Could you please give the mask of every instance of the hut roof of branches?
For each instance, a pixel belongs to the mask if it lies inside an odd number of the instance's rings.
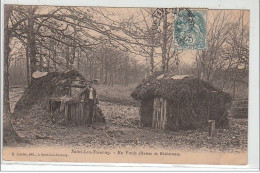
[[[203,96],[207,96],[211,93],[216,94],[226,101],[231,103],[231,98],[230,94],[224,92],[216,88],[209,83],[197,78],[193,76],[185,75],[175,75],[171,73],[155,72],[142,81],[131,94],[132,97],[137,100],[141,100],[150,99],[156,97],[161,97],[171,101],[176,101],[178,102],[183,100],[187,95],[198,96],[201,98]]]
[[[66,95],[68,90],[66,86],[70,84],[70,80],[79,80],[86,81],[85,79],[78,71],[74,70],[69,70],[71,71],[61,72],[50,72],[43,76],[42,77],[34,78],[33,79],[31,83],[26,89],[23,95],[19,101],[17,103],[13,112],[25,110],[29,110],[33,105],[38,104],[42,105],[43,103],[47,103],[51,97],[61,97]]]

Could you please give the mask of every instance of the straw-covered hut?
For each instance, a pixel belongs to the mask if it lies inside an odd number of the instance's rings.
[[[85,123],[84,121],[86,118],[86,112],[88,108],[79,96],[81,92],[88,82],[78,71],[74,70],[70,70],[65,72],[48,72],[43,75],[33,79],[31,84],[26,89],[24,93],[20,99],[15,106],[14,111],[15,115],[25,116],[29,116],[35,112],[34,107],[40,107],[37,113],[35,113],[36,116],[42,114],[48,114],[47,118],[52,119],[52,121],[57,122],[61,124],[66,124],[70,123],[78,125]],[[93,116],[93,121],[99,123],[105,123],[105,119],[103,114],[101,110],[98,105],[94,105]],[[41,117],[40,116],[35,118],[37,119]],[[47,109],[49,112],[45,113]]]
[[[214,87],[208,83],[195,77],[184,75],[175,75],[168,73],[157,72],[142,81],[130,95],[135,99],[141,101],[140,114],[140,120],[143,126],[152,127],[158,129],[178,130],[183,129],[192,129],[200,127],[205,127],[209,120],[215,120],[216,124],[216,127],[228,127],[228,114],[227,110],[229,109],[231,101],[231,96],[228,94]]]

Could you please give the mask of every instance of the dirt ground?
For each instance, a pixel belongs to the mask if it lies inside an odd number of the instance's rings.
[[[247,135],[248,123],[247,119],[237,119],[230,117],[230,129],[217,129],[215,137],[209,137],[206,129],[183,131],[174,132],[172,131],[163,131],[146,128],[139,126],[139,107],[129,105],[125,106],[118,103],[106,101],[100,101],[100,106],[106,118],[108,124],[97,124],[90,127],[70,125],[66,126],[53,123],[45,117],[38,118],[34,120],[32,119],[29,121],[25,119],[14,120],[13,123],[14,127],[19,135],[27,138],[31,141],[31,145],[44,146],[51,146],[96,147],[109,147],[108,148],[133,146],[138,147],[161,148],[192,150],[218,151],[233,152],[241,152],[247,150]],[[11,107],[12,109],[23,92],[23,88],[19,87],[20,88],[12,88],[10,93],[11,103]],[[40,108],[36,106],[31,113],[36,115]]]

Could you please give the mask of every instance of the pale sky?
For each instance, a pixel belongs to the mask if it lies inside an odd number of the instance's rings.
[[[92,8],[98,11],[102,11],[105,15],[106,16],[98,15],[98,14],[93,18],[97,17],[100,22],[108,23],[112,21],[109,19],[111,19],[117,22],[126,21],[133,18],[133,21],[138,23],[137,24],[142,28],[146,28],[146,27],[143,21],[143,15],[147,17],[147,19],[146,17],[147,22],[151,24],[151,19],[149,14],[144,10],[149,10],[147,7],[146,9],[141,11],[141,9],[139,8],[106,8],[94,7]],[[232,15],[230,15],[229,20],[231,21],[237,18],[242,10],[208,10],[207,15],[207,23],[208,27],[209,25],[212,21],[215,15],[221,11],[225,11],[225,13],[232,13]],[[191,65],[194,63],[195,59],[196,50],[183,50],[182,54],[180,55],[180,59],[182,63],[188,64]],[[43,5],[40,9],[39,13],[45,13],[52,9],[51,7],[43,7]],[[135,57],[140,63],[145,62],[146,58],[139,55],[135,55]],[[248,23],[249,20],[249,11],[244,11],[245,13],[245,18]],[[155,58],[155,63],[159,62],[161,58],[159,58],[161,57]],[[116,31],[117,36],[123,34],[118,31]],[[85,9],[89,9],[89,7],[81,7],[79,8]],[[91,35],[95,35],[97,34],[91,31],[90,30]]]
[[[235,22],[239,16],[242,11],[242,10],[208,10],[207,15],[207,26],[209,27],[212,22],[213,22],[214,16],[220,12],[221,11],[227,14],[230,14],[226,20],[228,20],[231,22]],[[196,52],[198,50],[183,50],[182,54],[180,56],[180,60],[181,62],[186,64],[191,65],[195,62],[195,58]],[[249,10],[243,10],[244,13],[244,22],[249,24],[249,14],[250,16]],[[140,63],[141,62],[146,59],[145,58],[138,56],[136,57],[140,59]],[[135,9],[132,8],[130,12],[132,12],[132,14],[136,14]],[[155,63],[160,61],[160,58],[155,58]]]

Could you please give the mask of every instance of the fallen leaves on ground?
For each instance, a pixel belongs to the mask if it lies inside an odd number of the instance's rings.
[[[170,149],[193,150],[236,152],[247,151],[247,137],[248,123],[247,119],[235,119],[229,116],[230,122],[230,129],[216,129],[216,135],[213,137],[209,137],[208,134],[207,129],[203,129],[175,132],[166,130],[162,131],[139,126],[139,108],[134,106],[126,106],[113,103],[104,102],[100,102],[100,107],[106,118],[108,124],[97,124],[90,127],[71,125],[65,126],[53,123],[50,118],[49,112],[36,105],[32,107],[26,118],[21,117],[14,120],[13,123],[14,127],[18,134],[29,139],[33,145],[46,146],[66,146],[81,147],[79,146],[99,148],[100,147],[106,148],[123,147],[137,147],[160,148]],[[11,99],[18,96],[19,91],[13,90],[15,94],[11,94]],[[16,101],[12,100],[12,104]]]

